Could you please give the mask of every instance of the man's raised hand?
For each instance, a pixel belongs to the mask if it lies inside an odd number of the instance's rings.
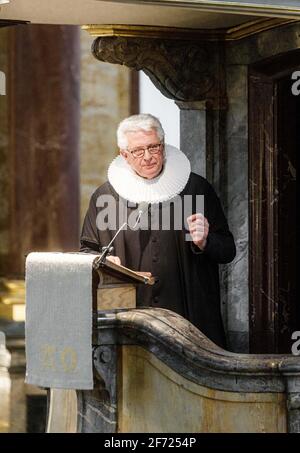
[[[190,234],[192,238],[194,244],[200,248],[203,251],[205,247],[207,242],[207,238],[209,230],[209,224],[207,220],[203,215],[204,214],[197,213],[188,217],[187,220]]]

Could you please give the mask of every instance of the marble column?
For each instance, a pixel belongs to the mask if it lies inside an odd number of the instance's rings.
[[[1,127],[1,178],[2,185],[1,212],[3,208],[6,216],[1,223],[1,274],[17,277],[23,276],[25,255],[34,250],[76,250],[78,245],[79,223],[79,172],[78,168],[79,116],[79,58],[78,53],[79,43],[77,27],[28,25],[1,30],[6,39],[7,93],[1,107],[1,114],[4,121]]]
[[[249,349],[249,282],[248,277],[249,273],[248,262],[248,171],[248,97],[247,89],[248,81],[248,68],[243,65],[228,65],[226,70],[227,74],[227,90],[229,102],[226,123],[226,136],[224,141],[226,146],[226,172],[222,171],[223,175],[226,173],[227,182],[226,186],[227,198],[227,217],[230,228],[235,238],[237,253],[235,260],[221,270],[221,285],[226,287],[228,291],[222,291],[222,301],[226,308],[227,330],[229,349],[238,352],[247,353]]]
[[[0,96],[0,329],[6,333],[8,349],[12,356],[12,363],[9,369],[11,383],[10,432],[26,432],[27,421],[26,396],[30,393],[24,384],[25,362],[24,337],[24,311],[21,317],[20,306],[24,306],[24,267],[26,254],[32,251],[77,251],[79,243],[79,137],[80,85],[79,32],[78,27],[66,26],[21,25],[0,29],[0,70],[5,73],[7,85],[6,96]]]
[[[191,163],[192,171],[204,177],[207,175],[207,161],[208,139],[206,132],[206,128],[209,121],[207,117],[208,113],[205,107],[205,103],[195,103],[191,106],[190,103],[177,102],[177,104],[180,109],[180,148],[188,157]]]
[[[10,423],[10,401],[11,381],[9,375],[8,369],[10,365],[11,358],[10,354],[6,348],[5,341],[5,337],[4,333],[0,331],[0,433],[4,433],[8,431]]]

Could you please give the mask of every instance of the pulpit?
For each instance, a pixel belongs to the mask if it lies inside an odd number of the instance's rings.
[[[92,285],[93,289],[93,353],[94,379],[95,389],[91,392],[86,391],[82,392],[65,389],[49,389],[48,394],[47,432],[77,432],[78,426],[79,408],[80,404],[85,405],[91,395],[102,390],[104,401],[106,392],[105,387],[111,379],[112,383],[110,389],[112,394],[109,411],[105,418],[109,419],[108,426],[104,427],[99,427],[100,432],[105,429],[108,432],[115,432],[116,402],[116,386],[115,382],[116,376],[116,362],[110,360],[112,342],[110,331],[106,340],[104,331],[101,335],[101,343],[104,347],[100,350],[98,347],[99,340],[98,335],[98,328],[99,318],[108,322],[116,312],[123,311],[136,308],[136,287],[140,284],[153,285],[156,279],[142,272],[136,272],[124,266],[116,264],[108,259],[104,260],[96,259],[93,265]],[[105,377],[106,382],[103,380],[106,373],[106,365],[100,374],[95,367],[110,362],[115,366],[110,371],[110,375]],[[114,356],[117,351],[116,344],[114,344]],[[99,354],[99,363],[95,356]],[[113,430],[110,426],[114,426]]]
[[[144,284],[153,285],[155,281],[155,277],[150,277],[145,273],[134,271],[121,265],[118,265],[108,259],[103,262],[100,259],[94,263],[93,284],[93,288],[95,292],[94,297],[95,304],[94,307],[94,311],[98,312],[109,311],[116,309],[127,309],[136,307],[136,284]]]
[[[49,389],[47,432],[115,433],[146,432],[150,433],[249,432],[300,432],[300,357],[289,355],[256,355],[231,353],[222,349],[213,343],[184,318],[168,310],[157,308],[135,308],[135,289],[137,284],[154,284],[153,280],[107,261],[100,268],[94,270],[93,364],[94,390],[77,390]]]

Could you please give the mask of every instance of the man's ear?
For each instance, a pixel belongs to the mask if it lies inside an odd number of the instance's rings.
[[[128,153],[124,150],[120,149],[120,153],[126,160],[128,157]]]

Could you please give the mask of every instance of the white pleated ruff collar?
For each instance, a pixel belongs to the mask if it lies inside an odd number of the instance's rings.
[[[190,162],[184,153],[175,147],[169,145],[165,145],[165,158],[163,170],[157,177],[149,180],[138,175],[134,171],[122,156],[120,155],[113,160],[108,169],[108,180],[119,196],[133,203],[140,203],[145,202],[153,204],[169,200],[180,194],[186,185],[188,181],[191,171],[191,167]]]

